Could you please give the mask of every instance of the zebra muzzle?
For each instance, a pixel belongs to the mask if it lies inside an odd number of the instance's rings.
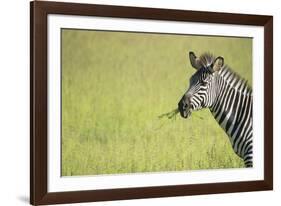
[[[190,114],[190,113],[188,104],[182,99],[178,104],[178,109],[180,113],[181,117],[186,118],[191,115]]]

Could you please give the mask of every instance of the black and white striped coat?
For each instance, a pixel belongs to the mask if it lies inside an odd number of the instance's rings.
[[[253,134],[252,115],[253,97],[251,88],[248,86],[246,81],[231,70],[228,66],[224,65],[224,60],[221,56],[216,58],[212,55],[207,53],[197,58],[192,51],[189,55],[192,66],[197,70],[190,80],[190,86],[186,93],[183,96],[178,105],[178,108],[182,117],[186,118],[190,116],[191,112],[203,108],[209,108],[214,117],[229,137],[233,149],[237,155],[243,159],[246,167],[252,167],[253,165],[252,159],[253,155],[253,139],[252,141]]]

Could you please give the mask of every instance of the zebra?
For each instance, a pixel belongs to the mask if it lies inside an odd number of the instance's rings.
[[[245,167],[253,167],[253,163],[252,159],[253,155],[253,142],[252,138],[253,134],[252,117],[253,96],[251,87],[247,83],[247,81],[231,70],[231,68],[224,64],[224,58],[220,56],[216,57],[210,53],[205,53],[198,57],[192,52],[189,52],[189,57],[192,67],[196,69],[196,72],[191,76],[189,88],[178,103],[178,110],[182,118],[188,118],[191,114],[191,112],[205,108],[209,108],[209,109],[216,120],[229,137],[233,150],[240,158],[244,160]]]

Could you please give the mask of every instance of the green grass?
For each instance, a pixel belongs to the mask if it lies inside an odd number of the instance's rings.
[[[193,113],[190,119],[184,119],[178,116],[174,119],[158,118],[158,116],[176,108],[179,100],[187,89],[189,84],[188,79],[195,71],[191,66],[188,59],[188,52],[193,51],[198,54],[208,51],[224,57],[226,63],[251,83],[252,53],[252,40],[244,38],[233,38],[198,36],[168,35],[133,33],[67,30],[62,30],[62,176],[147,172],[192,170],[196,169],[229,168],[243,167],[243,162],[234,154],[227,136],[214,119],[208,109]]]

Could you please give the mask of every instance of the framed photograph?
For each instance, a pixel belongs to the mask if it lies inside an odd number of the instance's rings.
[[[31,204],[35,205],[130,199],[267,190],[272,190],[273,184],[273,17],[269,16],[145,8],[36,1],[30,5],[31,81],[30,110],[31,123],[30,172]]]

